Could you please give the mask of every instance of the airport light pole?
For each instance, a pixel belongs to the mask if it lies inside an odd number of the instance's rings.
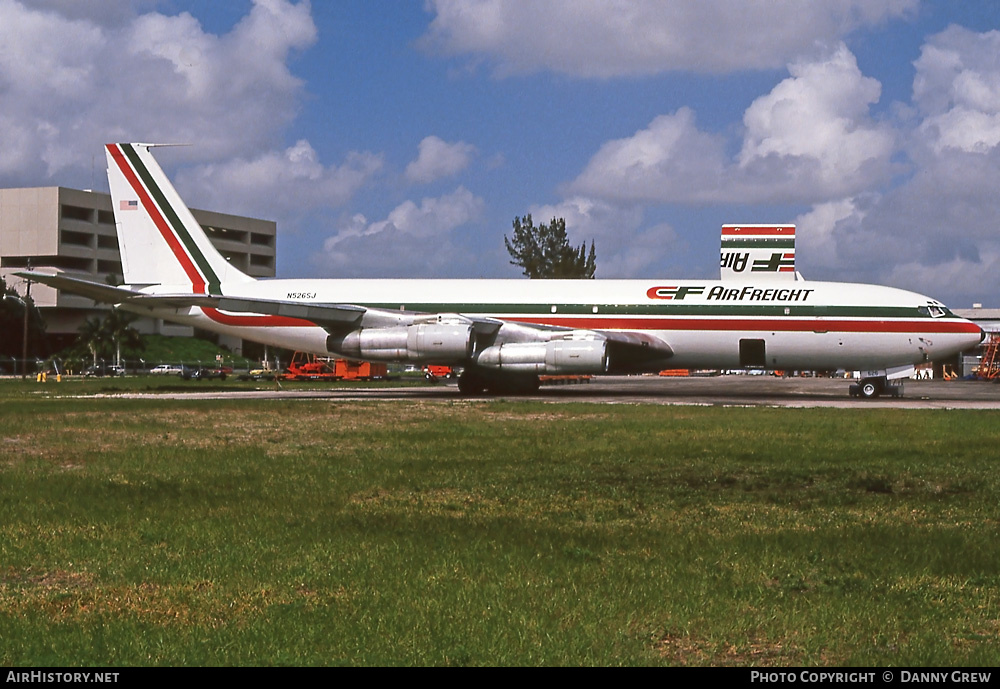
[[[22,355],[21,374],[22,380],[26,377],[28,328],[28,305],[26,301],[20,297],[15,295],[3,295],[4,300],[16,301],[21,305],[24,312],[23,338],[22,343]]]
[[[22,380],[26,379],[27,367],[28,341],[29,309],[28,303],[30,299],[30,291],[31,283],[30,279],[26,279],[26,288],[25,297],[22,302],[24,309],[23,339],[22,354]],[[26,265],[27,271],[31,272],[31,261],[29,257]]]
[[[16,295],[3,295],[4,300],[10,299],[17,302],[22,306],[24,314],[23,319],[22,358],[21,373],[22,380],[26,379],[27,367],[28,343],[29,323],[29,306],[31,281],[26,279],[26,290],[24,299]],[[26,269],[31,270],[30,260]]]

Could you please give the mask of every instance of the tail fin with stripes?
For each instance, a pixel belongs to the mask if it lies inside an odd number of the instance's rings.
[[[255,279],[236,269],[219,253],[174,188],[150,152],[151,144],[121,143],[106,145],[109,179],[125,282],[131,285],[167,284],[188,287],[195,293],[219,294],[221,282],[249,282]]]

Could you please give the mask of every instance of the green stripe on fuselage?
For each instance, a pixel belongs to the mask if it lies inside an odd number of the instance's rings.
[[[767,239],[757,238],[755,239],[723,239],[721,243],[721,248],[786,248],[793,249],[795,245],[794,239]]]
[[[742,305],[736,304],[649,304],[629,305],[537,303],[533,304],[461,303],[419,303],[396,302],[392,303],[365,303],[360,305],[370,308],[394,311],[402,307],[409,311],[429,313],[478,313],[495,315],[500,317],[510,314],[538,316],[555,315],[596,316],[637,316],[772,317],[804,317],[886,319],[902,318],[915,319],[932,319],[929,315],[920,313],[916,307],[885,307],[809,305],[790,303]]]

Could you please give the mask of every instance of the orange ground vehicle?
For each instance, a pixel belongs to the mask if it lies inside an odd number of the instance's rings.
[[[451,366],[439,365],[425,365],[422,370],[426,379],[432,381],[443,379],[450,379],[456,376]]]
[[[356,362],[340,359],[331,361],[303,352],[295,352],[284,376],[285,380],[371,380],[387,378],[387,367],[384,363]]]
[[[336,380],[337,377],[329,362],[318,358],[314,355],[303,352],[297,351],[293,355],[292,359],[287,368],[284,376],[285,380]]]
[[[346,380],[379,380],[388,378],[387,366],[386,363],[358,362],[341,359],[334,360],[334,371],[337,379]]]

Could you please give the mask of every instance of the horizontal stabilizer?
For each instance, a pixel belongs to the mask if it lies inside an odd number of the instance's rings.
[[[318,326],[340,328],[358,323],[367,311],[365,307],[343,304],[311,304],[289,301],[188,293],[174,294],[150,294],[123,287],[117,287],[62,275],[32,272],[18,272],[18,276],[99,302],[123,305],[131,310],[142,309],[184,309],[193,307],[212,308],[229,312],[283,316],[310,321]]]
[[[128,298],[125,303],[130,306],[154,309],[161,308],[182,308],[191,307],[212,308],[227,312],[281,316],[309,321],[321,327],[341,327],[359,322],[367,309],[360,306],[340,304],[324,304],[227,296],[222,295],[188,294],[145,295],[141,294]]]
[[[117,304],[141,293],[129,289],[56,274],[51,274],[25,271],[14,273],[18,276],[37,283],[46,285],[91,299],[97,302]]]

